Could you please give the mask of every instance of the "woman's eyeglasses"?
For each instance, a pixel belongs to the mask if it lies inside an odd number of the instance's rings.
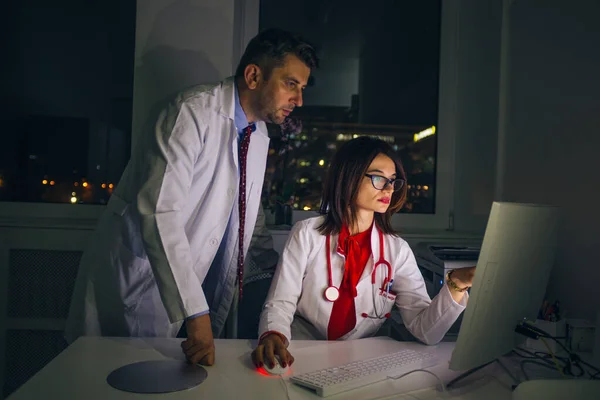
[[[383,176],[370,174],[364,174],[371,179],[372,184],[375,189],[380,190],[384,190],[390,184],[394,192],[400,190],[404,186],[405,182],[403,179],[389,179]]]

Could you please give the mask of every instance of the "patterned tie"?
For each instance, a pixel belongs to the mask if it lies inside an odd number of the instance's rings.
[[[238,265],[239,301],[242,299],[243,275],[244,269],[244,232],[246,203],[246,164],[251,134],[255,129],[255,125],[252,124],[245,128],[245,134],[240,145],[239,158],[240,168],[239,191],[239,236]]]

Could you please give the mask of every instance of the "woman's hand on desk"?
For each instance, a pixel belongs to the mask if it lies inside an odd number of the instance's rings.
[[[286,347],[286,345],[279,334],[273,333],[263,337],[259,344],[252,354],[252,360],[257,368],[263,367],[265,363],[272,369],[276,361],[275,355],[279,356],[281,366],[285,368],[286,367],[291,366],[294,361],[294,357],[289,352]]]
[[[200,364],[208,366],[212,366],[215,361],[215,349],[211,326],[211,323],[209,314],[205,314],[186,321],[187,339],[181,343],[181,347],[189,362],[193,364]]]

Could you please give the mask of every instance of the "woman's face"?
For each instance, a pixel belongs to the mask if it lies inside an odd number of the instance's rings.
[[[378,154],[367,169],[367,174],[372,176],[372,178],[365,175],[362,179],[359,188],[356,204],[359,211],[368,211],[380,213],[385,213],[389,207],[391,201],[393,190],[393,185],[388,184],[381,190],[376,189],[373,184],[372,179],[375,180],[375,184],[381,187],[391,179],[396,179],[396,169],[393,160],[389,157],[383,154]]]

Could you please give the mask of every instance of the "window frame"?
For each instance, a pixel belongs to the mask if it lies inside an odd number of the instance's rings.
[[[395,229],[404,232],[432,231],[453,230],[454,223],[455,143],[457,127],[457,108],[456,101],[458,89],[458,59],[456,55],[458,50],[459,6],[458,2],[441,1],[440,51],[440,59],[438,91],[438,122],[436,131],[441,133],[437,136],[437,147],[435,175],[435,212],[431,214],[398,214],[393,216],[392,224]],[[246,35],[243,39],[244,46],[252,37],[258,33],[259,0],[250,0],[245,2],[245,27],[255,26],[254,30],[246,29]],[[319,215],[313,211],[293,210],[292,224],[305,219]]]
[[[455,166],[455,141],[457,126],[457,112],[456,99],[459,88],[458,81],[458,58],[455,53],[458,51],[459,3],[442,1],[440,40],[440,64],[438,110],[437,140],[435,206],[435,214],[396,214],[392,221],[394,228],[407,232],[453,230]],[[102,205],[94,205],[11,202],[1,202],[0,207],[0,226],[35,226],[44,225],[87,226],[94,225],[106,206]],[[237,62],[250,39],[258,33],[259,23],[260,0],[234,0],[234,20],[240,22],[233,25],[233,53],[232,72],[236,69]],[[293,223],[318,215],[313,211],[299,211],[293,211]]]

